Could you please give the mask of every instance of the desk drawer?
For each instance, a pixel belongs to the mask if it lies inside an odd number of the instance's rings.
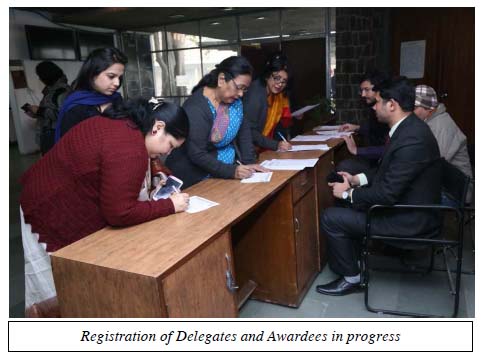
[[[314,168],[306,168],[299,173],[291,182],[293,198],[293,203],[296,203],[307,191],[313,187],[314,183]]]

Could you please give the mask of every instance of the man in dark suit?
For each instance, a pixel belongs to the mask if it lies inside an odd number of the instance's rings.
[[[377,90],[375,109],[378,121],[388,124],[390,141],[377,167],[365,173],[354,175],[344,172],[340,172],[344,179],[344,183],[330,183],[334,197],[347,200],[354,208],[328,208],[321,216],[321,227],[327,235],[330,268],[341,277],[327,284],[317,286],[317,292],[328,295],[345,295],[360,289],[359,246],[365,234],[366,218],[366,209],[375,204],[390,205],[397,204],[435,204],[440,202],[440,155],[438,145],[429,127],[412,113],[415,99],[415,89],[404,76],[396,79],[382,83]],[[372,230],[381,235],[402,235],[409,236],[435,233],[439,227],[439,219],[436,215],[415,211],[411,213],[386,213],[375,219]]]

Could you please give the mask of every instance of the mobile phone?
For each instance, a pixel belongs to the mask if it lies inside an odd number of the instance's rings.
[[[328,183],[336,183],[334,182],[343,183],[344,181],[344,180],[343,176],[334,171],[332,171],[327,175],[326,179]]]
[[[156,200],[162,199],[166,199],[171,196],[172,193],[175,192],[180,189],[183,184],[183,181],[172,175],[170,175],[167,179],[165,185],[160,188],[153,196],[153,199]]]
[[[29,112],[30,110],[30,106],[32,106],[28,103],[25,103],[25,104],[21,106],[21,109],[25,112]]]

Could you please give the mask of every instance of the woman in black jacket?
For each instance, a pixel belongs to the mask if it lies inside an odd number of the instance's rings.
[[[251,176],[254,171],[265,171],[261,166],[254,164],[256,159],[250,131],[250,125],[244,118],[241,98],[247,90],[250,85],[252,77],[252,66],[245,58],[238,56],[232,56],[222,61],[195,86],[190,97],[182,104],[188,116],[190,127],[189,135],[185,143],[181,148],[174,150],[165,163],[175,175],[184,181],[184,188],[188,187],[209,177],[243,179]]]

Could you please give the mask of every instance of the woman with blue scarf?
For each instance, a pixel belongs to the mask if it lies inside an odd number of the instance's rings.
[[[61,137],[75,125],[88,118],[102,114],[109,106],[115,102],[122,101],[121,95],[117,91],[121,85],[127,58],[121,51],[115,48],[100,48],[91,52],[81,68],[73,86],[74,90],[66,99],[60,109],[55,134],[55,142],[58,142]]]
[[[190,97],[184,102],[183,107],[189,119],[190,129],[188,138],[182,147],[173,151],[165,163],[175,175],[184,181],[184,189],[209,177],[243,179],[249,177],[256,171],[267,171],[255,163],[256,158],[251,136],[250,123],[244,119],[243,105],[241,99],[250,85],[252,78],[252,66],[245,58],[238,56],[232,56],[222,61],[195,86]]]

